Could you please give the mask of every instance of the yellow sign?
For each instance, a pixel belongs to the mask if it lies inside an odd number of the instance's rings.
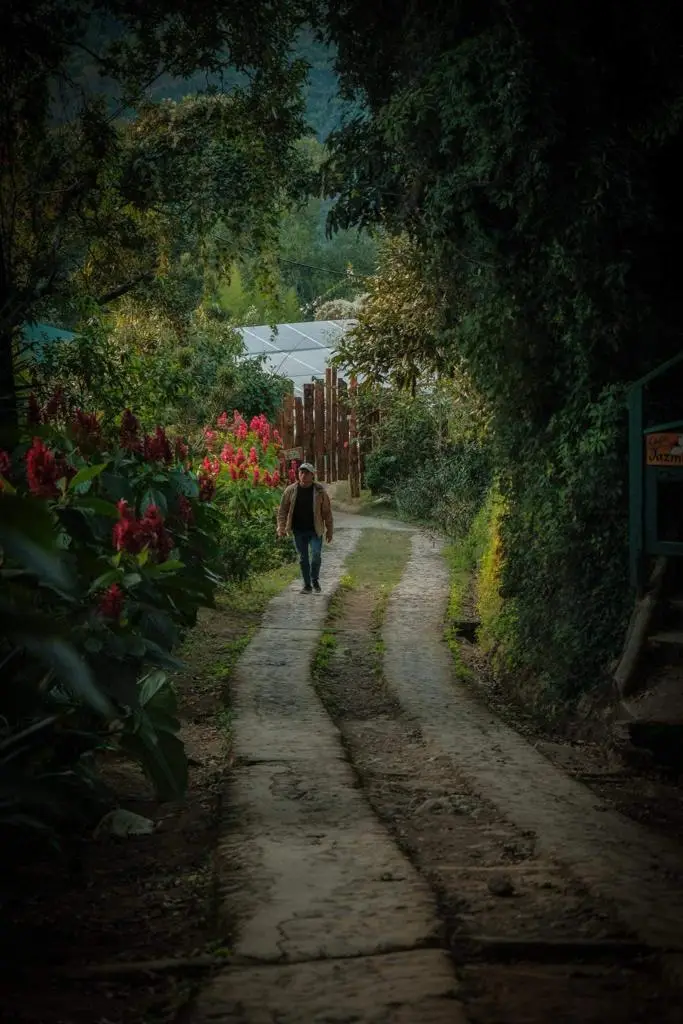
[[[672,466],[683,466],[683,434],[669,433],[655,433],[646,435],[646,465],[667,467]]]

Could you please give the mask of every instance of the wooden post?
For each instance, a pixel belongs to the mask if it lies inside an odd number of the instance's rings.
[[[348,413],[347,388],[345,381],[339,378],[338,383],[338,426],[337,430],[338,444],[338,480],[346,480],[348,477],[348,422],[347,417]]]
[[[338,392],[337,369],[333,367],[331,373],[331,386],[330,391],[331,397],[330,420],[330,474],[332,482],[337,482],[338,476]]]
[[[351,403],[349,423],[349,477],[350,497],[355,498],[360,498],[360,468],[358,442],[357,424],[355,402],[357,395],[357,383],[356,376],[351,376],[350,399]]]
[[[301,446],[305,449],[304,420],[304,411],[302,398],[296,396],[295,401],[294,415],[295,425],[295,439],[294,446]],[[305,450],[304,452],[305,459]]]
[[[284,418],[282,435],[284,448],[287,449],[294,447],[294,400],[293,395],[289,394],[285,396],[283,414],[284,412]]]
[[[306,383],[303,388],[304,392],[303,405],[303,443],[305,451],[305,457],[307,461],[315,461],[315,455],[314,412],[314,387],[313,383]]]
[[[321,382],[315,382],[314,389],[314,452],[316,467],[316,473],[319,480],[324,479],[324,442],[325,404],[324,387]]]
[[[325,378],[325,441],[324,445],[325,455],[325,483],[332,483],[332,449],[331,445],[332,439],[332,421],[331,417],[332,407],[332,369],[327,366]]]

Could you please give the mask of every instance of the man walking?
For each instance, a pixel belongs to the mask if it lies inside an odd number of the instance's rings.
[[[319,579],[323,534],[330,544],[333,534],[333,520],[330,500],[324,488],[314,481],[315,466],[303,461],[298,470],[298,482],[287,487],[283,494],[277,516],[277,530],[279,538],[291,533],[298,553],[303,581],[302,593],[321,592]]]

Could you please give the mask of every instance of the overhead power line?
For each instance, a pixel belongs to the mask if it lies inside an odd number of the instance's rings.
[[[359,274],[352,272],[341,272],[327,268],[319,267],[281,257],[277,257],[277,261],[308,269],[313,271],[343,278],[362,278],[370,275],[373,271],[366,271]]]

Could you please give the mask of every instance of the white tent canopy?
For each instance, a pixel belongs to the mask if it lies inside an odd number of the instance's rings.
[[[269,325],[237,328],[242,337],[248,355],[265,355],[267,365],[274,371],[293,381],[295,394],[301,396],[303,392],[303,384],[309,382],[314,378],[324,378],[326,368],[340,340],[357,323],[354,319],[331,321],[317,321],[305,323],[280,324],[275,328]]]

